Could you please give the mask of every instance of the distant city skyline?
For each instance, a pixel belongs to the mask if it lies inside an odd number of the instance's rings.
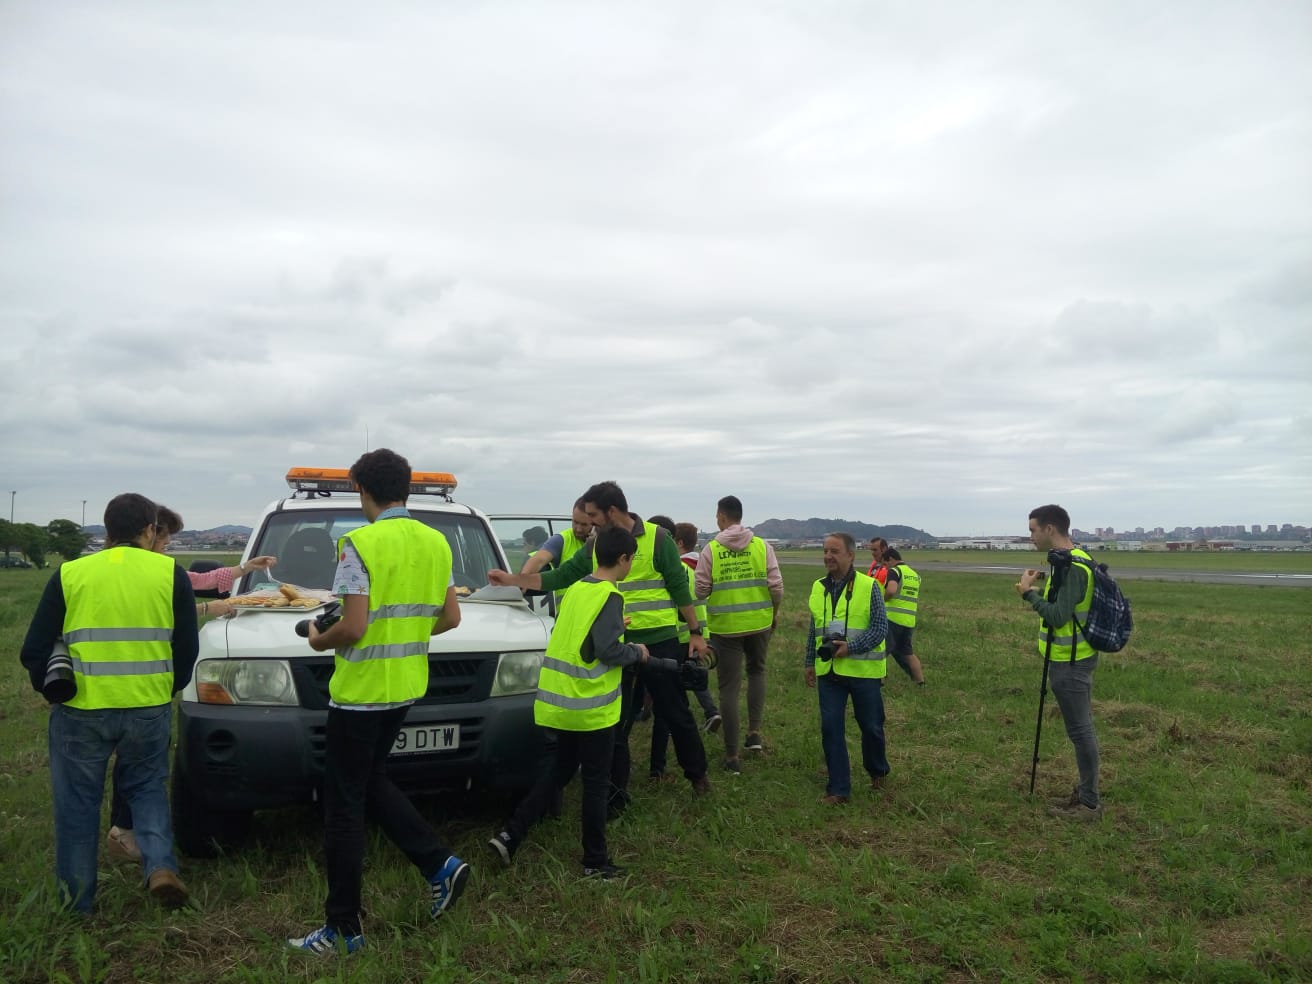
[[[1246,537],[1295,537],[1306,538],[1312,536],[1312,527],[1285,522],[1280,524],[1232,524],[1197,526],[1181,525],[1169,528],[1159,526],[1149,529],[1141,526],[1130,529],[1096,526],[1090,529],[1073,523],[1071,531],[1094,537],[1145,537],[1168,538],[1241,536]],[[244,524],[224,523],[214,527],[184,529],[181,535],[206,533],[218,530],[232,532],[251,529]],[[965,536],[1024,536],[1018,533],[937,533],[925,530],[930,535],[937,538],[947,538]],[[103,533],[103,526],[99,524],[87,524],[82,527],[87,532]],[[857,520],[838,519],[837,522],[865,522]],[[764,522],[781,521],[773,518]],[[903,524],[879,524],[884,525],[907,525]]]

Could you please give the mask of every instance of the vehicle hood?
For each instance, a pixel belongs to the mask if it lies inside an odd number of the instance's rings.
[[[551,626],[551,618],[532,612],[525,603],[481,603],[461,602],[461,622],[457,628],[432,638],[430,653],[502,652],[545,649]],[[308,616],[302,612],[289,612],[283,609],[240,610],[232,615],[206,623],[200,631],[200,659],[230,656],[295,659],[316,656],[307,641],[295,633],[295,624]]]

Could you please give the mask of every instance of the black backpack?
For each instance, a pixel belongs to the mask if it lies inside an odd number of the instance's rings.
[[[1091,561],[1065,550],[1054,550],[1049,553],[1049,560],[1055,567],[1077,563],[1086,569],[1093,580],[1093,590],[1087,619],[1083,624],[1073,617],[1076,625],[1088,643],[1098,652],[1112,653],[1121,651],[1128,642],[1133,629],[1133,617],[1129,599],[1124,596],[1116,582],[1110,575],[1106,564]]]

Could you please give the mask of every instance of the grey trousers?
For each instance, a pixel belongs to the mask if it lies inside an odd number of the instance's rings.
[[[1092,681],[1098,658],[1096,654],[1092,657],[1072,662],[1053,658],[1049,667],[1049,683],[1061,711],[1067,734],[1073,744],[1079,775],[1079,793],[1082,803],[1096,809],[1100,804],[1098,775],[1099,769],[1099,746],[1092,715]]]
[[[741,636],[712,636],[718,651],[717,677],[722,718],[722,732],[727,758],[737,758],[739,753],[740,712],[739,707],[744,671],[747,679],[748,734],[759,733],[762,725],[766,692],[766,676],[767,654],[771,633],[769,629]]]

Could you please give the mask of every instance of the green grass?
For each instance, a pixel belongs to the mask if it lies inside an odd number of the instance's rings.
[[[1107,563],[1114,573],[1119,569],[1218,572],[1312,573],[1312,552],[1213,552],[1093,551],[1094,559]],[[1018,568],[1046,566],[1046,556],[1038,551],[972,550],[955,550],[928,549],[903,551],[905,561],[917,568],[917,561],[968,566],[996,565]],[[807,550],[788,549],[777,552],[781,563],[820,564],[820,549]],[[863,547],[858,552],[857,563],[863,571],[869,565],[869,551]]]
[[[807,565],[785,564],[788,599],[771,655],[765,754],[744,759],[745,774],[735,779],[713,770],[714,794],[694,801],[685,783],[650,786],[644,781],[648,727],[634,730],[635,807],[610,829],[612,852],[632,873],[626,884],[594,885],[578,880],[577,787],[568,792],[565,818],[537,827],[510,871],[499,870],[483,848],[505,804],[486,798],[421,801],[421,807],[475,869],[469,892],[437,926],[427,919],[419,876],[389,844],[371,839],[365,873],[368,949],[348,961],[320,963],[280,949],[281,939],[317,925],[324,891],[320,820],[307,808],[258,816],[253,843],[233,857],[182,863],[198,907],[168,914],[151,905],[132,870],[103,863],[97,915],[86,924],[52,912],[53,860],[44,731],[47,711],[18,666],[17,650],[46,573],[0,571],[0,640],[10,655],[0,676],[0,865],[0,979],[8,981],[562,981],[1287,981],[1312,979],[1312,789],[1312,655],[1305,629],[1312,594],[1297,588],[1225,587],[1150,581],[1135,583],[1136,635],[1127,652],[1103,659],[1094,684],[1107,817],[1100,826],[1072,828],[1045,816],[1043,801],[1070,790],[1075,766],[1052,699],[1048,701],[1036,799],[1027,796],[1041,661],[1032,648],[1033,624],[1004,575],[928,574],[916,642],[930,685],[918,692],[893,665],[886,692],[891,779],[878,795],[858,783],[849,808],[823,808],[816,698],[801,679],[806,587],[820,570],[816,556]],[[713,738],[707,748],[717,764],[723,751]]]

